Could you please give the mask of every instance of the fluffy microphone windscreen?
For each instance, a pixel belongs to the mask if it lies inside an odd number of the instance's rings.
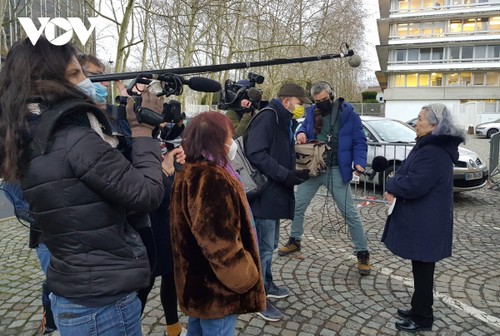
[[[388,162],[386,158],[382,156],[375,156],[372,162],[372,169],[377,172],[380,172],[386,169],[388,165]]]
[[[361,63],[361,59],[359,55],[354,54],[354,55],[349,58],[348,62],[351,67],[358,67]]]

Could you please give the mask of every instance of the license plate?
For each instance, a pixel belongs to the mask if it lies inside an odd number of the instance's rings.
[[[472,180],[481,179],[483,174],[481,173],[483,172],[475,172],[471,173],[466,173],[465,176],[465,180],[467,181]]]

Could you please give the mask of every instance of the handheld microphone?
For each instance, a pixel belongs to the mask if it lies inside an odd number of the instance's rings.
[[[372,164],[372,170],[374,170],[376,172],[380,172],[386,169],[388,165],[388,162],[386,158],[382,156],[377,156],[373,159]]]
[[[376,156],[373,160],[371,169],[363,172],[358,171],[358,174],[359,173],[367,177],[371,181],[378,172],[382,172],[383,171],[387,168],[388,164],[388,162],[386,158],[382,156]]]

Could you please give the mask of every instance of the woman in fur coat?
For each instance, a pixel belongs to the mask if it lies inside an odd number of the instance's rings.
[[[200,114],[191,120],[185,130],[182,143],[186,156],[186,163],[182,172],[177,172],[173,187],[171,207],[171,236],[177,294],[181,310],[189,316],[188,325],[188,335],[234,335],[235,331],[237,314],[264,310],[266,299],[262,279],[261,269],[250,209],[239,176],[229,163],[236,153],[238,145],[232,140],[233,126],[227,117],[217,112],[206,112]]]

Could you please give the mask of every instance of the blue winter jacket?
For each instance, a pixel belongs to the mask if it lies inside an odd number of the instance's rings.
[[[344,183],[348,183],[352,177],[353,166],[358,165],[366,168],[367,158],[367,144],[361,121],[357,113],[355,113],[351,104],[345,102],[341,103],[340,118],[338,158],[340,172]],[[297,133],[305,133],[308,141],[316,139],[314,131],[314,112],[316,105],[314,104],[306,108],[306,116],[304,121],[297,131]],[[323,125],[323,127],[329,127],[329,125]]]
[[[398,198],[392,213],[387,220],[382,239],[389,250],[402,258],[427,262],[435,262],[447,257],[451,256],[452,246],[453,216],[453,164],[459,160],[458,145],[463,140],[458,137],[428,135],[417,140],[416,144],[394,176],[387,181],[386,190]]]

